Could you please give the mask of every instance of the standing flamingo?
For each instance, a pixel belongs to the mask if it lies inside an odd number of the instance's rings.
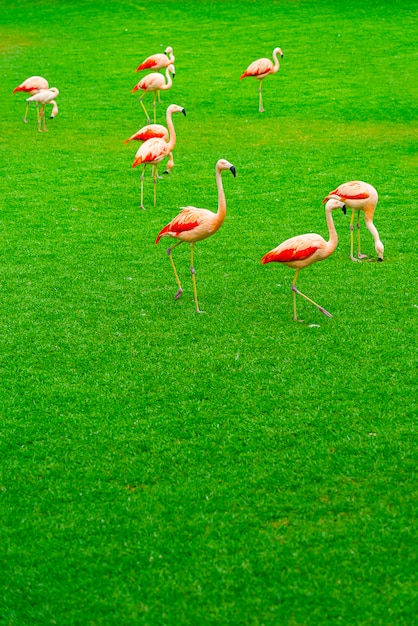
[[[272,262],[279,262],[297,270],[292,283],[293,299],[293,320],[300,321],[297,317],[296,298],[297,294],[303,297],[316,307],[326,316],[332,317],[331,314],[297,289],[296,284],[298,276],[300,270],[314,263],[325,259],[331,255],[337,246],[338,240],[337,234],[331,214],[333,210],[340,208],[345,212],[345,205],[342,201],[333,198],[328,201],[325,207],[327,224],[329,232],[329,242],[325,241],[320,235],[312,233],[302,235],[290,238],[263,256],[260,263],[265,264]]]
[[[150,163],[153,167],[154,189],[154,206],[156,206],[156,185],[158,173],[158,164],[167,156],[172,152],[176,143],[176,135],[172,119],[172,114],[176,112],[181,112],[186,115],[185,109],[173,103],[167,108],[166,117],[168,129],[170,134],[170,138],[168,142],[162,138],[151,138],[144,142],[137,151],[132,167],[134,168],[143,163],[143,169],[141,177],[141,208],[145,209],[143,202],[143,195],[144,177],[146,165]]]
[[[136,71],[139,72],[147,69],[151,69],[155,71],[166,68],[169,64],[174,64],[175,58],[173,54],[173,50],[171,47],[167,47],[164,54],[156,54],[149,57],[144,60],[139,66]]]
[[[172,250],[183,242],[189,242],[191,247],[190,256],[190,268],[194,293],[195,307],[197,313],[205,313],[199,309],[195,276],[194,259],[194,246],[195,242],[200,241],[212,235],[219,230],[225,218],[226,212],[226,201],[222,183],[221,171],[230,170],[235,178],[236,174],[236,169],[231,163],[223,159],[219,159],[216,165],[216,180],[218,192],[218,209],[216,214],[207,209],[197,208],[192,206],[184,207],[180,213],[166,226],[161,230],[156,239],[156,245],[160,241],[161,237],[170,237],[180,240],[166,250],[170,260],[178,287],[175,297],[175,301],[180,297],[183,292],[176,268],[172,256]]]
[[[34,95],[41,91],[49,88],[49,84],[47,80],[40,76],[31,76],[18,86],[14,89],[12,93],[22,92]],[[25,114],[23,120],[26,124],[29,104],[27,104]]]
[[[141,90],[145,92],[139,97],[139,101],[144,111],[147,118],[147,123],[150,124],[150,118],[142,100],[145,94],[149,92],[154,92],[154,99],[153,103],[154,109],[154,124],[156,121],[156,98],[159,94],[161,90],[167,90],[171,88],[172,84],[172,78],[175,74],[175,69],[171,63],[166,69],[166,75],[167,83],[165,83],[164,76],[157,72],[149,74],[139,81],[139,83],[132,89],[132,93]]]
[[[344,201],[347,206],[352,209],[352,215],[350,223],[350,257],[352,261],[358,261],[368,256],[361,253],[360,247],[360,211],[364,211],[365,224],[373,237],[379,262],[383,261],[384,246],[380,239],[379,234],[373,223],[373,217],[378,200],[378,194],[375,188],[371,185],[362,181],[351,181],[341,185],[336,189],[328,194],[323,203],[327,201],[331,198],[336,198]],[[358,252],[358,258],[354,258],[354,221],[355,211],[357,211]]]
[[[277,73],[280,67],[280,65],[277,54],[282,58],[284,56],[281,48],[277,47],[272,51],[274,63],[268,58],[261,58],[251,63],[245,72],[241,75],[240,79],[247,77],[253,77],[260,81],[258,90],[259,92],[259,112],[264,112],[262,96],[262,81],[268,75]]]
[[[44,131],[47,131],[46,127],[45,116],[45,104],[51,104],[54,100],[59,94],[59,90],[54,87],[42,91],[28,98],[27,99],[27,103],[34,102],[41,105],[40,111],[38,111],[38,131],[41,132],[42,119],[43,119]]]
[[[138,141],[144,142],[152,138],[159,138],[164,139],[167,143],[169,140],[169,133],[167,128],[162,125],[158,124],[151,124],[145,126],[140,129],[128,139],[123,142],[126,144],[133,140]],[[174,165],[174,161],[172,152],[168,154],[169,159],[167,163],[166,169],[164,173],[169,174]]]

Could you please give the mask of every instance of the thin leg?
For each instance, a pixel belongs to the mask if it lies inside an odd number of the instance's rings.
[[[25,114],[23,119],[24,123],[27,123],[27,118],[29,107],[29,102],[26,107]]]
[[[152,169],[153,173],[154,191],[154,208],[156,205],[156,201],[157,191],[156,193],[157,186],[158,168],[158,164],[153,164]]]
[[[259,90],[259,112],[264,112],[262,95],[262,80],[260,80],[259,85],[258,92]]]
[[[350,259],[353,261],[358,261],[360,260],[355,257],[354,256],[354,222],[355,212],[356,211],[352,210],[352,216],[350,222]]]
[[[140,208],[145,211],[145,207],[143,203],[144,190],[144,186],[145,170],[146,165],[144,165],[141,176],[141,201]]]
[[[41,110],[41,121],[43,120],[44,133],[45,132],[47,132],[45,116],[45,105],[42,105]]]
[[[298,290],[296,286],[296,283],[299,272],[297,269],[294,279],[292,283],[292,289],[294,296],[294,321],[298,321],[296,313],[296,295],[300,295],[316,307],[325,315],[329,317],[333,316],[326,310],[307,296]]]
[[[157,98],[157,92],[154,92],[154,100],[153,104],[154,108],[154,123],[156,123],[156,116]],[[158,93],[159,95],[159,90]]]
[[[41,132],[41,117],[39,108],[37,108],[37,116],[38,128],[38,132]]]
[[[200,310],[199,308],[197,294],[194,263],[194,242],[189,245],[191,246],[190,263],[190,269],[192,277],[194,296],[195,301],[196,313],[204,313],[206,312]]]
[[[139,99],[139,101],[142,107],[147,119],[147,124],[150,124],[150,118],[148,113],[142,100],[142,99],[145,94],[145,92]]]
[[[358,253],[357,255],[359,259],[369,258],[368,257],[368,256],[364,254],[361,254],[360,232],[360,210],[358,210],[357,215],[357,225],[356,223],[358,238]]]
[[[167,249],[167,254],[169,258],[175,277],[178,288],[174,298],[175,300],[179,299],[183,292],[181,285],[175,265],[172,256],[172,250],[183,242],[180,241],[179,242],[175,244]]]

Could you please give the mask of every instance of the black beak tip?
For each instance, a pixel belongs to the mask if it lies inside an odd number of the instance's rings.
[[[383,259],[379,257],[377,260],[379,262],[383,262]]]
[[[186,111],[183,107],[182,112],[184,115],[185,117],[186,115]]]
[[[234,177],[236,177],[236,168],[233,166],[231,166],[230,170]]]
[[[346,214],[346,207],[347,206],[343,205],[342,210],[344,214],[345,216]]]

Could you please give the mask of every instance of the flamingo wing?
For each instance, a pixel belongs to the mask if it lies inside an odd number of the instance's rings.
[[[261,260],[262,265],[272,262],[276,262],[287,263],[295,261],[302,261],[309,258],[318,250],[320,246],[312,241],[308,241],[303,237],[298,237],[285,241],[276,248],[267,253]]]
[[[132,166],[133,168],[142,163],[155,163],[161,161],[168,153],[168,146],[167,142],[162,139],[156,138],[151,138],[143,143],[137,152]]]
[[[198,211],[193,207],[185,207],[170,223],[161,230],[156,239],[155,243],[157,244],[163,235],[175,237],[181,233],[195,229],[200,223]]]
[[[272,62],[268,58],[263,58],[253,62],[241,76],[241,79],[249,76],[254,77],[258,77],[270,72],[273,66]]]
[[[155,57],[156,56],[151,56],[141,63],[137,69],[137,72],[140,71],[148,69],[154,69],[158,66],[158,62]]]
[[[327,201],[332,196],[337,196],[343,200],[359,200],[366,199],[370,197],[369,193],[359,181],[352,181],[341,185],[335,190],[330,192],[324,200],[323,203]]]

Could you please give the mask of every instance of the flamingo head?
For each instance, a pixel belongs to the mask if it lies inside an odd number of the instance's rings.
[[[235,166],[226,160],[224,159],[219,159],[216,165],[216,169],[220,171],[226,170],[230,170],[234,177],[236,177],[236,170]]]
[[[168,56],[173,53],[173,51],[172,47],[168,46],[170,47],[167,47],[165,51],[163,52]]]
[[[273,51],[273,55],[275,53],[279,54],[282,59],[284,55],[280,47],[278,47]]]
[[[167,72],[170,72],[173,79],[175,76],[175,68],[173,64],[169,64],[167,68]]]
[[[344,214],[346,214],[346,207],[344,203],[339,199],[334,197],[329,199],[328,199],[325,206],[325,210],[328,212],[329,211],[335,210],[339,208],[341,208]]]

